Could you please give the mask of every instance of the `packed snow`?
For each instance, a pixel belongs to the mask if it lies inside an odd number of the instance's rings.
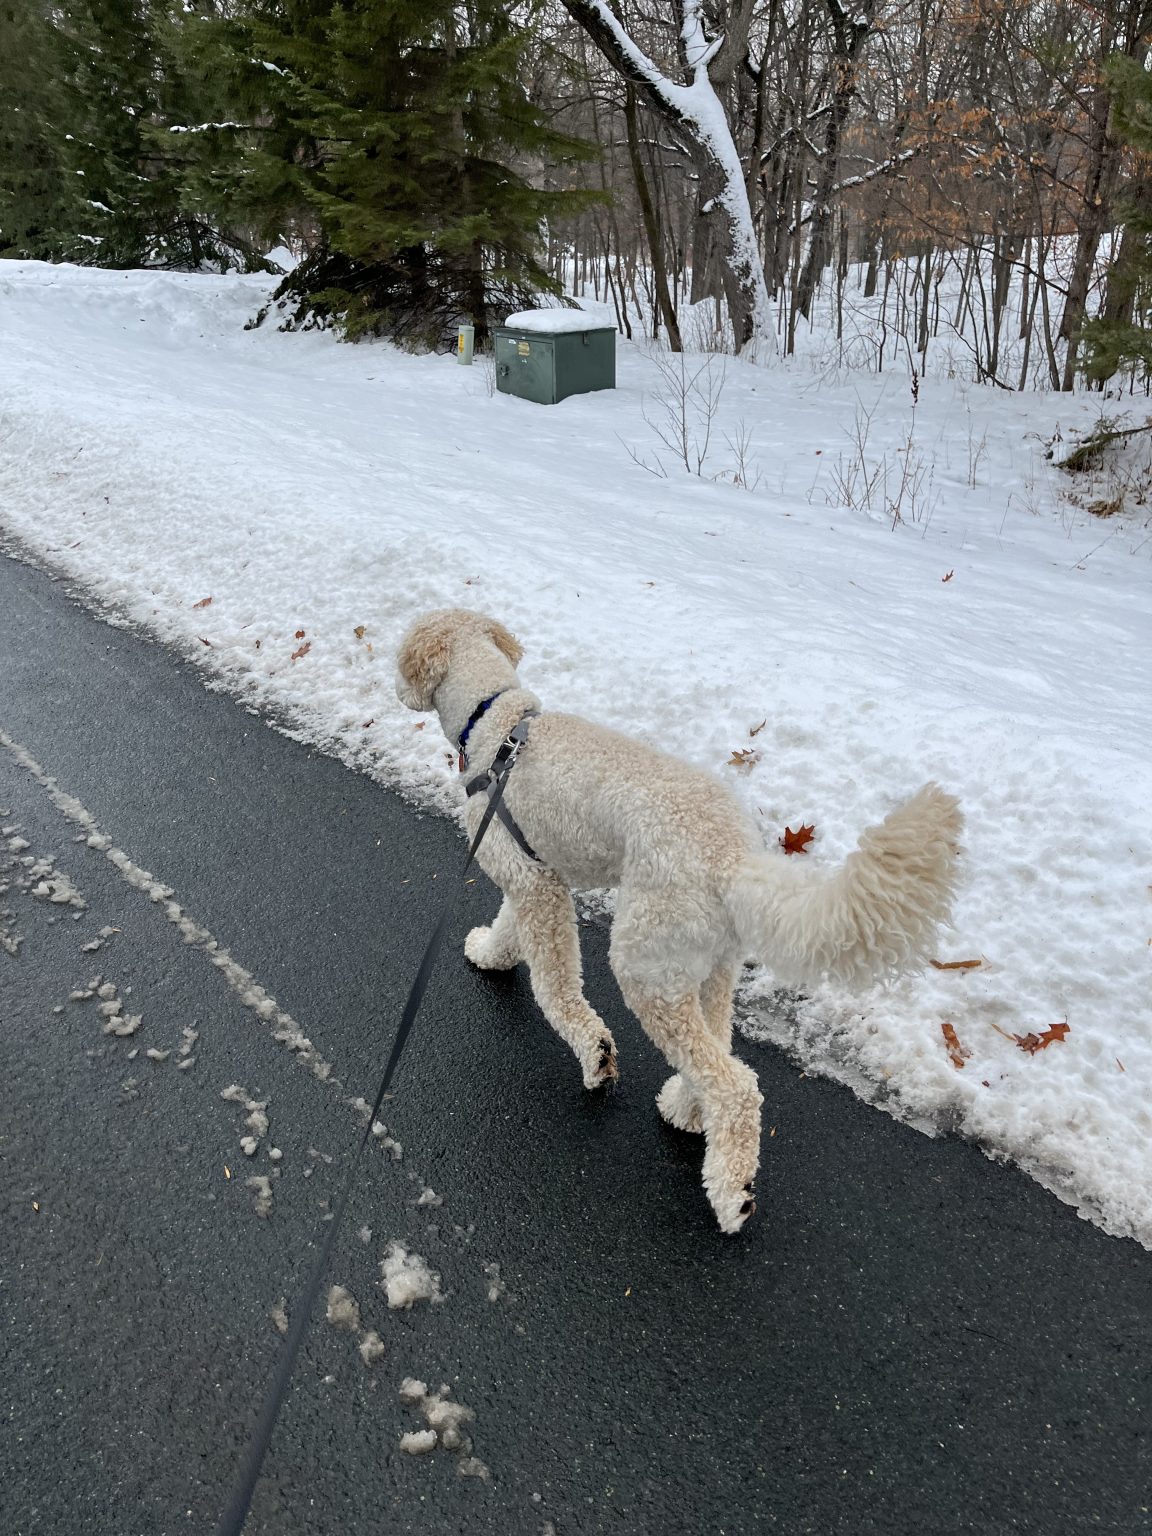
[[[423,1381],[409,1377],[403,1379],[397,1392],[404,1403],[420,1413],[427,1427],[422,1431],[407,1432],[400,1441],[401,1448],[415,1454],[424,1454],[439,1446],[458,1453],[457,1471],[459,1475],[490,1481],[490,1472],[486,1465],[471,1454],[472,1442],[464,1427],[474,1422],[475,1414],[471,1409],[451,1398],[451,1388],[443,1383],[436,1392],[431,1392]]]
[[[328,334],[242,328],[267,297],[269,279],[92,270],[8,262],[0,265],[0,523],[21,546],[195,660],[210,680],[423,804],[451,810],[459,793],[451,754],[434,724],[402,709],[391,690],[395,641],[415,614],[440,605],[483,608],[510,624],[527,647],[521,675],[549,706],[578,711],[718,772],[762,825],[767,844],[804,823],[816,826],[807,859],[834,865],[863,830],[929,777],[960,794],[967,818],[965,866],[954,931],[941,936],[939,961],[981,964],[907,977],[887,988],[783,1000],[764,974],[745,989],[746,1027],[924,1131],[956,1130],[1022,1167],[1107,1230],[1152,1245],[1152,701],[1148,672],[1152,535],[1131,516],[1100,521],[1073,503],[1049,452],[1095,420],[1098,399],[989,390],[959,376],[850,372],[815,337],[807,357],[761,369],[734,359],[691,359],[721,396],[709,424],[689,401],[689,458],[711,427],[701,475],[689,474],[653,431],[668,382],[643,347],[618,344],[618,389],[544,408],[494,392],[490,366],[338,343]],[[218,962],[259,1014],[277,1009],[223,953]]]
[[[549,307],[517,312],[509,315],[503,323],[508,328],[550,335],[584,333],[594,329],[617,329],[614,317],[606,309],[592,314],[584,308]]]
[[[408,1251],[401,1243],[393,1241],[389,1246],[384,1259],[380,1261],[381,1279],[380,1283],[386,1293],[388,1306],[392,1309],[410,1309],[417,1301],[442,1302],[444,1298],[441,1291],[439,1274],[431,1270],[421,1255]]]
[[[326,1319],[332,1326],[350,1331],[358,1334],[361,1328],[360,1309],[356,1300],[346,1288],[340,1285],[332,1285],[329,1289],[326,1308]]]

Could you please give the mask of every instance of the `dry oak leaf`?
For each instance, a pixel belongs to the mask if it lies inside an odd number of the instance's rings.
[[[311,642],[306,641],[292,653],[291,660],[295,661],[305,656],[311,650]]]
[[[796,832],[786,825],[784,837],[777,839],[787,855],[807,852],[807,844],[814,838],[814,825],[802,825]]]
[[[305,630],[303,628],[296,630],[294,637],[298,639],[304,638],[305,634]]]
[[[1017,1035],[1012,1036],[1019,1048],[1032,1055],[1056,1041],[1064,1041],[1070,1030],[1067,1020],[1053,1025],[1038,1034],[1033,1032],[1023,1036]]]
[[[954,578],[954,569],[950,569],[941,579],[942,582],[946,583]]]
[[[193,609],[201,609],[206,607],[212,603],[213,597],[209,596],[193,604]]]
[[[983,962],[981,958],[966,960],[943,962],[931,958],[930,963],[933,968],[944,971],[949,970],[966,970],[981,966]]]
[[[738,749],[734,751],[728,761],[728,765],[747,770],[751,769],[759,759],[759,752],[754,749]]]
[[[359,625],[354,628],[354,633],[357,639],[363,639],[366,632],[366,625]]]
[[[766,716],[759,724],[749,730],[750,737],[753,738],[763,730],[767,723]]]
[[[963,1068],[966,1060],[972,1053],[961,1044],[952,1023],[944,1021],[941,1025],[942,1033],[947,1047],[950,1060],[956,1068]]]

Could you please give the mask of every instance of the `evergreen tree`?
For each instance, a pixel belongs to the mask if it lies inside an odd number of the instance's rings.
[[[251,0],[240,16],[187,35],[201,77],[231,78],[234,108],[256,131],[232,131],[239,153],[231,163],[207,143],[201,165],[186,176],[186,199],[240,226],[245,220],[269,239],[277,220],[282,234],[296,234],[307,254],[276,292],[291,325],[334,322],[350,337],[386,333],[422,345],[434,344],[466,314],[484,335],[494,305],[517,305],[554,286],[538,259],[540,225],[547,216],[569,211],[588,195],[540,192],[515,165],[583,155],[585,147],[548,129],[517,80],[527,35],[500,0],[345,0]]]
[[[73,59],[67,39],[54,23],[50,0],[0,0],[0,199],[0,256],[53,260],[82,258],[84,237],[95,240],[95,221],[78,165],[69,125],[75,116],[69,80]]]
[[[1117,55],[1107,66],[1113,93],[1113,129],[1131,148],[1128,184],[1122,204],[1123,224],[1114,258],[1108,270],[1105,296],[1100,315],[1083,326],[1082,357],[1087,377],[1102,386],[1121,366],[1137,364],[1146,378],[1152,375],[1152,78],[1138,60]]]
[[[182,205],[180,127],[198,114],[188,83],[174,69],[169,45],[178,27],[152,0],[73,0],[63,9],[45,0],[0,0],[3,49],[0,53],[0,253],[52,260],[67,259],[113,267],[230,265],[235,257],[210,227]]]

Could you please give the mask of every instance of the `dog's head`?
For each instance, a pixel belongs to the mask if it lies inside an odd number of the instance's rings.
[[[431,612],[416,620],[404,635],[397,656],[396,692],[401,702],[415,711],[432,710],[434,696],[454,662],[462,661],[486,673],[492,672],[489,663],[503,659],[502,667],[515,669],[523,655],[522,648],[511,633],[494,618],[468,610],[452,609]]]

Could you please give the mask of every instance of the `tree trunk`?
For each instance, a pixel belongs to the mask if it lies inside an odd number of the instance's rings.
[[[810,236],[806,260],[797,285],[796,306],[805,319],[810,319],[811,305],[819,279],[831,256],[830,241],[833,215],[832,194],[839,177],[840,151],[844,128],[856,94],[859,61],[865,41],[871,29],[874,0],[866,0],[851,18],[838,0],[827,0],[833,29],[835,86],[810,222]]]
[[[639,143],[635,86],[630,82],[626,82],[625,117],[631,166],[650,252],[656,307],[668,333],[670,349],[675,353],[683,350],[676,311],[669,290],[663,243],[659,222],[643,166]]]
[[[726,115],[708,71],[727,46],[731,52],[746,36],[747,3],[739,6],[734,18],[733,37],[708,40],[704,30],[701,0],[681,0],[681,46],[688,85],[670,79],[645,55],[606,0],[563,0],[568,13],[582,26],[620,76],[635,86],[652,110],[673,130],[700,170],[703,194],[699,213],[716,233],[715,248],[737,350],[762,356],[776,352],[775,334],[742,163]],[[724,64],[714,65],[721,74]]]
[[[1111,205],[1120,167],[1121,148],[1111,129],[1112,93],[1103,77],[1094,86],[1089,104],[1088,161],[1081,210],[1078,216],[1078,239],[1059,334],[1067,344],[1061,386],[1066,392],[1075,386],[1077,339],[1086,314],[1092,274],[1101,238],[1111,222]],[[1142,58],[1146,50],[1144,40],[1152,22],[1152,7],[1147,0],[1132,0],[1125,9],[1102,13],[1105,19],[1100,40],[1101,55],[1106,58],[1115,48],[1132,58]]]

